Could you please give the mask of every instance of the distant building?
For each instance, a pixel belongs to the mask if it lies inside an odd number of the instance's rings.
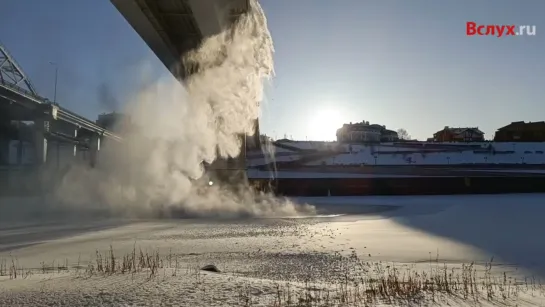
[[[120,130],[121,128],[131,124],[131,120],[130,117],[122,113],[113,112],[111,113],[104,113],[99,115],[97,121],[96,119],[96,124],[106,129],[111,130]]]
[[[484,142],[484,133],[476,127],[456,128],[445,126],[445,128],[433,134],[433,141],[438,142]]]
[[[513,122],[510,124],[501,128],[499,128],[495,134],[494,141],[501,142],[545,142],[545,121],[537,122],[530,122],[526,123],[523,121],[518,122]]]
[[[384,142],[393,142],[398,140],[397,132],[388,129],[384,126],[379,125],[375,124],[370,124],[367,120],[360,123],[356,123],[344,124],[342,128],[338,129],[336,134],[337,136],[337,141],[346,143],[351,142],[369,142],[373,143]]]
[[[392,130],[389,130],[385,128],[382,130],[381,131],[381,142],[394,142],[399,141],[399,136],[397,132]]]

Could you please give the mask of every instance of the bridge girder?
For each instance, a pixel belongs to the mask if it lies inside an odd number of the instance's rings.
[[[180,66],[181,57],[189,51],[198,47],[204,38],[221,32],[249,9],[249,0],[111,0],[111,2],[169,70],[179,79],[187,77],[185,68]]]

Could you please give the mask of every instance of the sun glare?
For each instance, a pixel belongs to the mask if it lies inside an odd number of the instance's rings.
[[[337,110],[327,109],[323,109],[317,111],[311,115],[309,123],[310,123],[308,130],[309,131],[308,136],[308,140],[327,141],[331,141],[336,139],[336,132],[342,125],[342,119],[339,112]]]

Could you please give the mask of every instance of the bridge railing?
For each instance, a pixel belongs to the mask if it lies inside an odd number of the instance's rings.
[[[18,86],[8,83],[1,79],[0,80],[0,85],[8,88],[20,94],[34,98],[36,100],[41,103],[46,103],[50,104],[51,102],[47,99],[38,95],[37,95],[32,92],[28,90],[26,90]]]
[[[61,107],[57,105],[57,116],[63,120],[67,121],[73,124],[90,130],[99,133],[104,136],[120,141],[121,139],[119,136],[110,131],[99,126],[95,123],[65,108]],[[0,81],[0,87],[4,87],[30,99],[40,104],[53,105],[54,103],[45,98],[34,94],[19,87]]]

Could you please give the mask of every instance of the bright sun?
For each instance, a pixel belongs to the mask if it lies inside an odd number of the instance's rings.
[[[310,115],[309,125],[308,130],[308,140],[327,141],[331,141],[336,139],[336,131],[341,127],[343,123],[340,114],[337,110],[327,109],[322,109]]]

